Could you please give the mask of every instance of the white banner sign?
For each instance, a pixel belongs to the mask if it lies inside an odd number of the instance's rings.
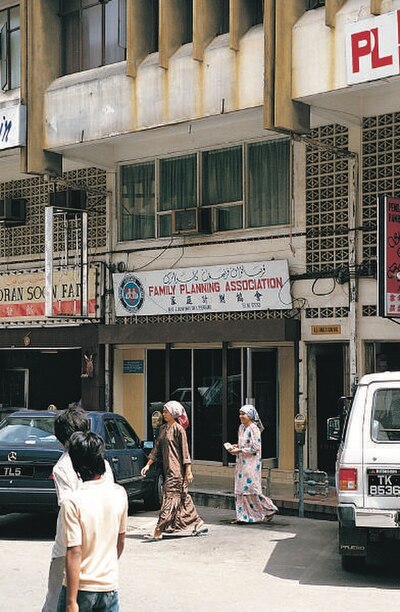
[[[399,57],[399,51],[400,11],[395,11],[354,23],[349,23],[345,25],[347,84],[353,84],[398,75],[400,70]]]
[[[288,309],[292,307],[289,278],[288,263],[284,260],[192,268],[170,269],[157,271],[119,274],[113,274],[114,293],[116,316],[193,313],[206,312],[248,311],[272,309]]]
[[[26,107],[21,104],[13,106],[0,108],[0,150],[3,150],[11,148],[25,146],[26,138]]]

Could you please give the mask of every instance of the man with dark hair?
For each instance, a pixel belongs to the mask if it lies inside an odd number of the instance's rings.
[[[53,548],[48,580],[48,588],[42,612],[56,612],[59,595],[61,590],[64,571],[66,551],[60,514],[57,520],[56,536]],[[73,406],[59,413],[54,421],[54,430],[57,438],[65,448],[72,434],[78,431],[87,432],[90,428],[90,423],[86,413],[81,407]],[[53,475],[59,506],[65,496],[76,489],[83,483],[74,470],[67,448],[53,467]],[[106,479],[113,484],[114,480],[110,464],[106,462]]]
[[[127,521],[128,501],[126,491],[119,485],[110,483],[105,479],[104,442],[95,432],[76,432],[71,436],[68,447],[73,468],[83,481],[82,486],[61,501],[61,514],[64,527],[67,550],[66,557],[66,573],[58,605],[57,612],[78,612],[79,610],[105,612],[119,612],[118,593],[118,560],[123,551]]]

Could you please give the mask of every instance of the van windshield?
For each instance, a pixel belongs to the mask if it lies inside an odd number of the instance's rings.
[[[400,389],[381,389],[374,392],[371,426],[371,439],[377,442],[385,442],[389,441],[400,442]]]

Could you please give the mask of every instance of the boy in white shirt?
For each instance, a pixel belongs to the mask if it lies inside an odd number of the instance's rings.
[[[71,436],[68,447],[71,460],[75,471],[81,477],[83,484],[72,493],[64,498],[61,504],[61,515],[64,527],[67,548],[66,559],[66,573],[56,612],[76,612],[80,610],[106,612],[119,612],[118,591],[118,560],[123,551],[127,521],[128,501],[125,489],[117,484],[112,484],[105,478],[104,443],[101,437],[93,432],[76,432]]]
[[[59,507],[65,496],[78,488],[82,483],[74,469],[66,447],[71,436],[75,432],[80,431],[87,432],[90,428],[90,422],[84,410],[78,406],[73,406],[61,412],[56,418],[54,425],[55,435],[65,449],[63,453],[53,468],[53,475]],[[48,580],[48,590],[42,612],[56,612],[63,579],[65,564],[66,550],[60,513],[59,512],[57,522],[55,542],[54,542]],[[112,484],[114,481],[112,469],[106,460],[106,477]]]

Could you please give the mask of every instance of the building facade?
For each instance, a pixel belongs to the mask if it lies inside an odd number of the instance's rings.
[[[290,474],[295,466],[294,414],[301,412],[308,416],[306,465],[332,472],[336,449],[325,438],[326,418],[336,414],[338,397],[349,394],[362,373],[397,366],[396,323],[377,309],[377,197],[396,197],[400,183],[399,106],[396,95],[400,70],[388,72],[390,50],[372,33],[397,16],[400,1],[212,0],[40,0],[18,4],[0,1],[0,17],[3,21],[0,105],[4,111],[3,144],[0,154],[1,192],[4,202],[22,201],[25,219],[5,217],[0,233],[2,271],[0,275],[0,348],[3,410],[25,405],[33,409],[82,399],[83,405],[124,413],[142,437],[152,437],[151,415],[168,397],[183,401],[191,415],[190,444],[196,465],[228,466],[223,442],[235,439],[240,404],[254,401],[266,426],[262,441],[265,465]],[[85,195],[85,206],[71,204],[77,192]],[[10,122],[20,129],[12,141]],[[49,298],[48,266],[53,270]]]

